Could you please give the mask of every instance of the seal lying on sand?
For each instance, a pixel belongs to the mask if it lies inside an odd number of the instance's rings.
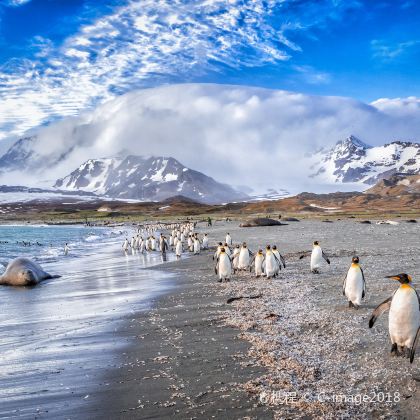
[[[32,286],[37,284],[44,280],[61,277],[57,275],[52,275],[42,270],[40,265],[26,258],[16,258],[8,264],[4,274],[0,278],[0,285],[23,286]]]

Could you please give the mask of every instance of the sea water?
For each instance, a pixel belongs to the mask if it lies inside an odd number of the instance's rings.
[[[124,239],[133,235],[135,230],[124,227],[110,228],[71,226],[0,226],[0,261],[4,264],[15,257],[22,256],[35,260],[48,272],[63,277],[46,281],[33,288],[0,287],[0,418],[18,415],[31,416],[35,413],[58,413],[63,404],[69,409],[88,404],[94,390],[100,382],[103,371],[113,365],[127,343],[118,339],[118,329],[127,317],[137,312],[148,308],[155,297],[171,287],[171,277],[164,273],[146,268],[175,258],[171,253],[164,261],[159,252],[143,254],[134,252],[124,253],[121,247]],[[67,242],[70,249],[68,255],[64,255],[64,246]]]

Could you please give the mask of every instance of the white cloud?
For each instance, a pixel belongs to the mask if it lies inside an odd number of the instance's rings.
[[[420,44],[420,40],[411,40],[403,42],[396,43],[392,43],[386,42],[382,40],[371,40],[371,46],[373,53],[373,57],[381,60],[385,62],[389,62],[392,61],[406,53],[407,51]]]
[[[13,7],[17,7],[22,6],[25,4],[30,2],[32,0],[6,0],[6,5]]]
[[[300,51],[301,47],[291,40],[294,33],[305,31],[343,13],[348,7],[353,7],[354,2],[335,0],[326,0],[320,10],[316,2],[297,3],[293,0],[244,0],[240,1],[210,0],[185,1],[181,0],[127,0],[124,5],[116,8],[110,13],[81,28],[57,47],[44,38],[34,39],[33,44],[39,51],[35,55],[37,61],[13,60],[0,68],[0,139],[20,135],[28,129],[61,117],[76,115],[80,112],[135,88],[181,81],[191,81],[204,74],[218,71],[220,63],[231,68],[254,67],[267,63],[284,62]],[[310,75],[313,82],[321,82],[325,75],[314,70]],[[289,16],[289,6],[293,11]]]
[[[128,93],[78,117],[65,119],[41,130],[35,150],[43,162],[55,162],[61,157],[60,163],[35,176],[31,171],[32,180],[54,180],[69,173],[89,158],[111,156],[124,148],[134,154],[173,156],[188,166],[210,175],[216,179],[235,185],[248,185],[258,190],[270,187],[291,189],[295,191],[319,189],[319,186],[309,184],[306,175],[310,172],[303,160],[305,153],[312,152],[322,146],[332,145],[337,141],[353,134],[368,143],[376,145],[397,139],[413,139],[420,131],[420,118],[419,99],[412,98],[389,100],[383,99],[372,104],[367,104],[348,98],[311,96],[284,91],[234,86],[189,84],[167,86]],[[398,112],[394,113],[391,107],[398,108]],[[18,177],[13,175],[14,184]]]

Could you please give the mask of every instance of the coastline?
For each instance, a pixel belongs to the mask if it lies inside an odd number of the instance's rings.
[[[215,416],[237,418],[253,417],[272,418],[271,408],[259,404],[257,398],[248,394],[241,384],[266,372],[261,366],[250,366],[243,362],[250,345],[238,337],[239,329],[225,325],[223,311],[228,309],[225,299],[218,294],[219,284],[207,267],[213,252],[206,252],[198,256],[150,268],[159,272],[168,272],[176,276],[176,288],[156,299],[152,309],[135,314],[116,335],[129,343],[117,367],[105,371],[104,381],[110,386],[100,389],[95,402],[80,415],[87,418],[102,418],[105,412],[109,418],[208,418]]]

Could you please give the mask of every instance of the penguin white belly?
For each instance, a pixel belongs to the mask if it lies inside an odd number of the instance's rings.
[[[176,245],[176,256],[181,256],[182,252],[182,242],[180,241],[178,241]]]
[[[263,261],[263,257],[257,255],[255,259],[255,272],[256,276],[260,276],[263,275],[263,269],[262,265]]]
[[[200,252],[200,244],[198,240],[195,240],[194,243],[194,252],[195,254],[199,254]]]
[[[351,267],[348,272],[347,275],[345,287],[345,294],[349,301],[356,305],[360,306],[362,298],[363,290],[363,278],[362,273],[359,267]]]
[[[267,277],[268,278],[272,277],[276,274],[277,270],[277,264],[273,252],[272,254],[271,252],[266,255],[265,264],[265,273]]]
[[[249,254],[248,249],[242,249],[240,252],[238,262],[238,269],[247,269],[249,265]]]
[[[229,279],[231,275],[231,263],[228,256],[224,253],[220,254],[218,268],[219,279]]]
[[[401,286],[395,293],[392,299],[389,315],[389,332],[392,343],[401,346],[411,348],[420,323],[420,315],[418,298],[415,290],[408,286]]]
[[[322,251],[321,247],[317,246],[313,248],[311,255],[311,259],[310,263],[311,271],[319,268],[322,260]]]
[[[276,258],[277,258],[276,263],[277,268],[276,273],[277,274],[279,273],[281,268],[280,264],[280,260],[281,261],[279,252],[277,250],[273,250],[273,253]]]
[[[239,259],[239,253],[241,252],[237,251],[234,251],[233,254],[232,259],[233,267],[234,269],[238,269]]]

